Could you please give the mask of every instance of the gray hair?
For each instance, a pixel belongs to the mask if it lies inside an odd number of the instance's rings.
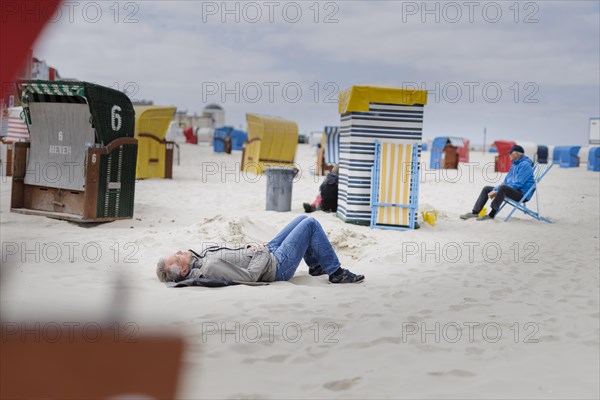
[[[158,279],[162,282],[176,282],[182,279],[181,274],[181,267],[177,265],[166,266],[165,260],[164,258],[160,258],[157,264],[156,272]]]

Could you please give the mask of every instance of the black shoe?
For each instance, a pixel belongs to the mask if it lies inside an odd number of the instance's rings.
[[[328,280],[332,283],[357,283],[362,281],[366,278],[365,277],[364,275],[358,275],[351,272],[347,269],[343,269],[343,272],[337,275],[331,275]]]
[[[312,276],[319,276],[325,274],[325,272],[321,266],[317,266],[313,268],[309,267],[309,274]]]
[[[303,203],[303,206],[306,213],[310,213],[314,211],[315,211],[311,205],[312,204],[307,203]]]

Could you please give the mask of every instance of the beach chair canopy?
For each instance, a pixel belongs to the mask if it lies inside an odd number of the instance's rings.
[[[253,114],[247,114],[248,132],[248,139],[242,155],[242,170],[262,174],[265,169],[270,166],[292,166],[294,161],[298,140],[298,127],[296,122],[278,117],[268,116]]]
[[[340,138],[340,130],[339,126],[325,126],[324,129],[325,138],[324,143],[324,150],[325,164],[339,164]]]
[[[514,141],[496,140],[493,145],[497,149],[498,155],[495,162],[495,172],[508,172],[510,168],[511,163],[509,153],[510,149],[516,144]]]
[[[136,176],[138,179],[155,178],[166,178],[166,169],[170,170],[172,166],[172,158],[169,159],[171,165],[167,166],[167,143],[165,139],[174,115],[176,111],[176,107],[148,106],[133,106],[136,114],[135,136],[138,140],[138,151]]]
[[[423,105],[427,104],[427,90],[410,90],[402,88],[390,87],[366,86],[353,86],[338,93],[338,110],[339,114],[345,114],[351,112],[370,112],[370,104],[406,105],[410,106],[418,104]]]
[[[25,184],[75,190],[83,190],[84,186],[83,174],[70,172],[69,167],[74,165],[82,169],[86,159],[86,149],[96,144],[104,146],[120,138],[134,136],[135,112],[128,97],[123,93],[116,90],[85,82],[67,81],[25,81],[18,84],[21,95],[21,100],[24,105],[24,113],[30,134],[30,147],[27,166],[29,171],[33,171],[40,166],[56,166],[57,170],[56,177],[45,174],[26,173]],[[136,160],[128,160],[133,168]],[[134,152],[128,156],[136,156]]]
[[[557,146],[554,150],[553,159],[553,163],[559,163],[561,168],[579,167],[579,158],[578,154],[581,147],[579,146]]]
[[[510,141],[498,140],[494,142],[494,146],[497,150],[499,154],[508,154],[510,150],[516,143],[514,141]]]
[[[232,150],[242,150],[244,142],[247,140],[248,136],[247,132],[241,130],[235,129],[231,126],[223,126],[225,127],[216,128],[214,132],[214,139],[213,147],[215,152],[225,152],[225,144],[224,140],[228,137],[231,139]]]
[[[190,125],[191,126],[188,126],[183,129],[183,133],[186,139],[186,143],[193,144],[197,144],[198,140],[194,132],[194,127]]]
[[[179,141],[179,123],[176,121],[171,121],[171,122],[167,131],[165,138],[168,141]]]
[[[151,135],[159,142],[164,141],[176,111],[176,107],[152,106],[136,106],[134,108],[136,116],[135,136],[138,137],[142,133],[146,135]]]
[[[538,145],[538,147],[535,156],[534,161],[540,163],[540,164],[544,164],[548,163],[548,159],[549,151],[548,146],[542,145]]]
[[[587,169],[591,171],[600,171],[600,147],[591,147],[588,156],[588,165]]]

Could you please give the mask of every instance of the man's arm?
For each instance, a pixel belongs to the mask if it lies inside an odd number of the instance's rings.
[[[269,250],[260,248],[255,250],[246,250],[231,257],[219,258],[207,260],[201,269],[203,277],[213,279],[230,280],[244,282],[257,282],[267,267],[270,260]],[[251,260],[246,261],[247,257]]]
[[[528,163],[523,162],[515,172],[515,176],[512,183],[511,187],[517,190],[521,190],[526,182],[533,176],[533,170],[532,166]]]
[[[266,270],[267,266],[271,259],[270,254],[267,248],[262,246],[254,250],[253,255],[248,266],[248,273],[252,278],[251,282],[257,282]]]

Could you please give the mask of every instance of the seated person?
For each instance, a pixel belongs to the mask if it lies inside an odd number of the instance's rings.
[[[459,217],[464,220],[477,217],[478,221],[493,219],[506,197],[516,201],[520,201],[525,193],[535,184],[533,172],[533,164],[532,160],[525,156],[523,147],[515,144],[510,151],[510,157],[512,164],[504,181],[501,185],[495,187],[489,186],[485,186],[482,190],[477,200],[471,213],[465,213]],[[478,217],[478,215],[486,204],[488,198],[493,200],[491,204],[491,208],[490,214]],[[527,197],[526,201],[530,200]]]
[[[330,172],[329,172],[319,189],[320,193],[312,204],[310,203],[302,203],[306,213],[310,213],[314,211],[322,210],[326,212],[337,212],[338,188],[339,179],[338,176],[338,167],[336,164]]]
[[[327,274],[331,283],[356,283],[364,280],[364,275],[357,275],[342,267],[326,235],[318,221],[303,215],[296,218],[269,242],[265,244],[253,244],[235,249],[215,246],[206,249],[200,254],[191,250],[178,252],[160,259],[156,270],[159,280],[163,282],[178,282],[186,279],[201,278],[242,282],[260,282],[287,281],[293,277],[302,259],[307,263],[311,275],[315,276]]]

